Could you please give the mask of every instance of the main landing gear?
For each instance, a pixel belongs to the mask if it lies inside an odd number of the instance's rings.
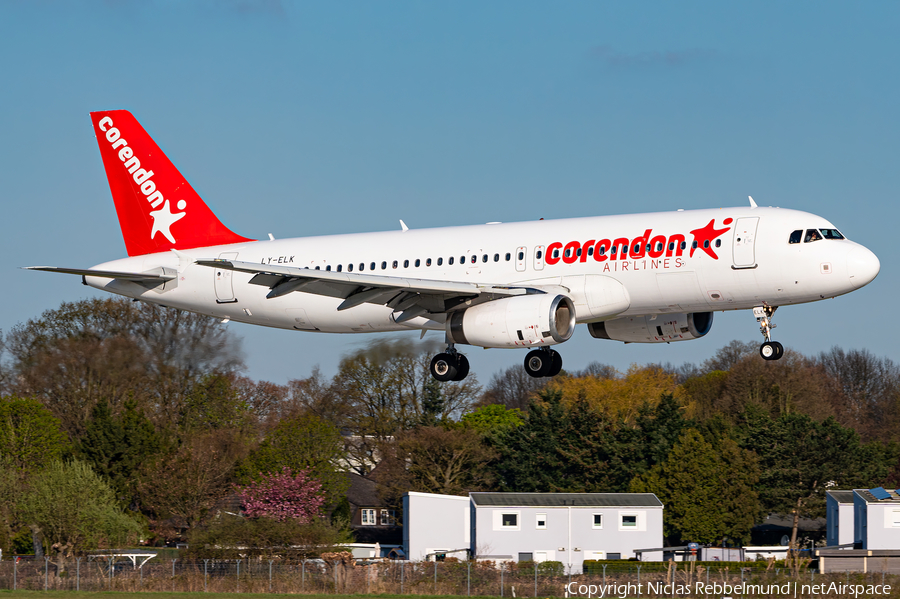
[[[768,360],[778,360],[783,356],[784,350],[783,345],[776,341],[771,341],[771,332],[776,326],[772,321],[773,316],[777,308],[766,305],[753,308],[753,313],[760,325],[760,330],[766,341],[760,347],[760,354],[763,359]]]
[[[462,381],[467,375],[469,371],[469,363],[466,357],[458,352],[452,344],[449,344],[446,352],[438,354],[431,360],[430,371],[432,375],[436,380],[441,382],[454,381]]]
[[[447,350],[433,357],[430,366],[430,372],[434,379],[441,382],[456,381],[463,381],[469,372],[469,363],[466,357],[457,351],[453,344],[448,344]],[[557,376],[562,368],[562,359],[559,353],[549,348],[541,348],[529,352],[525,359],[524,366],[527,373],[534,378]]]
[[[559,353],[554,350],[547,348],[542,348],[531,351],[527,354],[524,362],[525,371],[531,376],[536,378],[545,377],[553,377],[560,373],[562,366],[562,359]]]

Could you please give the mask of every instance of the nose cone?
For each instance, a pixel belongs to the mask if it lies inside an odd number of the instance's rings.
[[[871,282],[878,274],[880,270],[880,262],[876,255],[865,247],[860,246],[851,250],[847,256],[847,266],[851,285],[856,288],[860,288]]]

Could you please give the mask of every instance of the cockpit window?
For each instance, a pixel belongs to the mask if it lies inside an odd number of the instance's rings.
[[[825,239],[838,239],[836,240],[844,239],[844,236],[836,229],[821,229],[821,232]]]
[[[804,238],[804,243],[814,242],[822,239],[822,237],[818,230],[814,229],[807,229]]]
[[[803,230],[794,230],[790,235],[789,240],[789,244],[799,244],[802,238]]]

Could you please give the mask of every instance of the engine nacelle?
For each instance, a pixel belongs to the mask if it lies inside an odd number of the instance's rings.
[[[701,312],[684,314],[664,314],[653,316],[645,316],[625,317],[607,321],[587,324],[592,337],[626,342],[651,343],[669,342],[701,338],[708,333],[712,326],[713,318],[713,312]]]
[[[449,340],[454,343],[496,348],[527,347],[558,344],[567,340],[573,335],[576,319],[574,304],[570,298],[564,295],[536,294],[494,300],[450,313],[447,320],[446,330]]]

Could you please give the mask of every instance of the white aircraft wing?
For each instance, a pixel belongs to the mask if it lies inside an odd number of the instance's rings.
[[[370,274],[328,271],[218,259],[195,261],[198,265],[253,274],[250,283],[271,288],[266,297],[270,299],[296,291],[344,299],[337,309],[341,311],[366,303],[385,305],[403,313],[394,320],[399,323],[427,313],[435,314],[444,313],[455,306],[470,300],[475,300],[479,303],[505,297],[545,292],[539,289],[400,277]]]

